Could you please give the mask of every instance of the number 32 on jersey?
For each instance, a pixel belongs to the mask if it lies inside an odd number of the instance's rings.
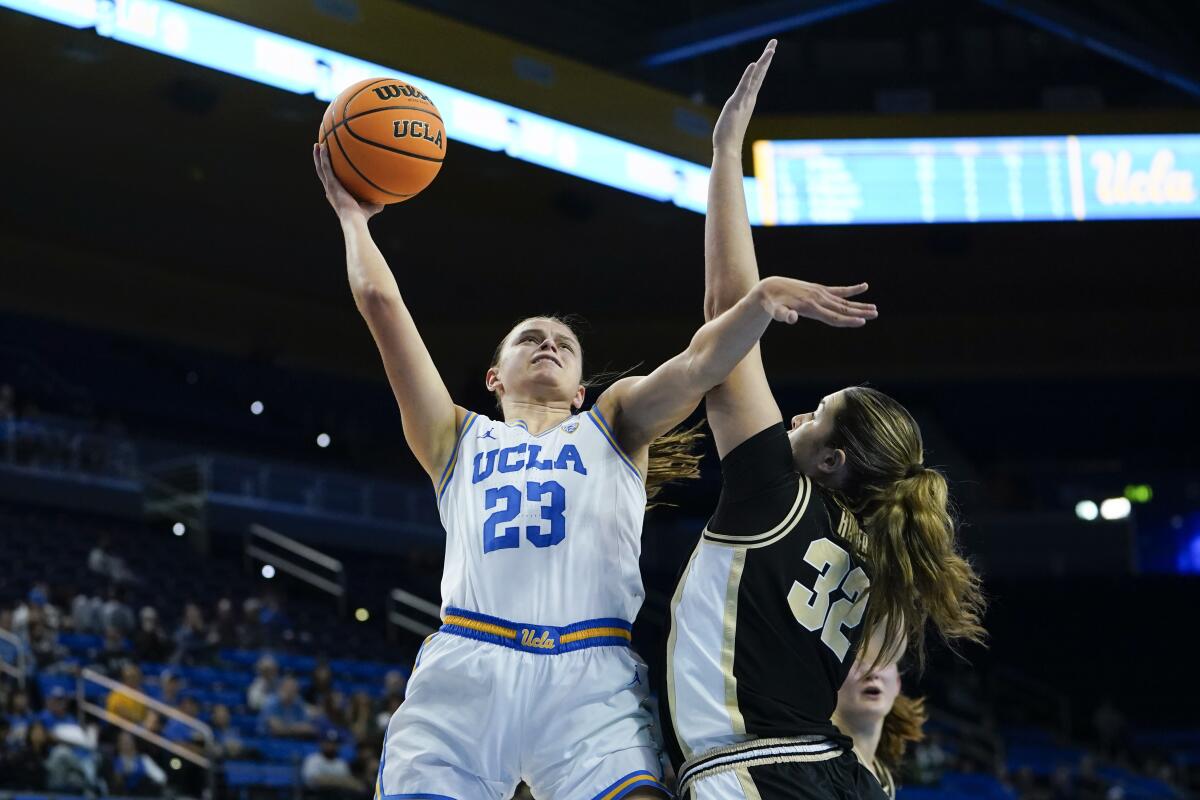
[[[850,558],[846,551],[827,538],[811,541],[803,560],[820,572],[811,590],[796,580],[788,594],[788,603],[797,621],[809,631],[821,631],[820,640],[831,649],[839,660],[844,660],[851,644],[842,629],[853,629],[860,624],[866,608],[869,579],[861,566],[850,570]],[[845,596],[832,603],[829,596],[840,587]]]

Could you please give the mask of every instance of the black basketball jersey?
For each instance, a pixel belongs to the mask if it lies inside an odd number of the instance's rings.
[[[849,751],[851,744],[830,722],[839,690],[854,660],[866,605],[869,576],[852,543],[862,537],[852,516],[811,480],[795,471],[787,433],[782,423],[758,433],[731,452],[722,460],[723,488],[719,504],[679,580],[672,601],[665,674],[660,686],[663,726],[670,754],[676,766],[709,750],[748,740],[804,737]]]

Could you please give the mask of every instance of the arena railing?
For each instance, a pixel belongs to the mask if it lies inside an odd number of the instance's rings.
[[[80,670],[77,682],[77,706],[81,715],[93,717],[118,727],[134,736],[206,771],[210,797],[216,785],[215,760],[207,755],[214,752],[215,738],[211,728],[199,719],[190,716],[142,692],[88,668]],[[90,701],[86,690],[88,682],[111,692],[120,692],[160,715],[177,721],[199,733],[203,741],[203,754],[194,750],[172,741],[138,724],[110,712],[104,707]]]
[[[27,651],[21,639],[13,633],[0,627],[0,643],[6,646],[0,648],[0,673],[11,675],[23,691],[25,684],[28,673],[28,656]],[[9,647],[15,655],[11,663],[7,658]]]
[[[340,613],[345,613],[346,595],[346,574],[341,561],[325,554],[260,524],[251,524],[245,537],[244,553],[247,564],[251,565],[256,561],[269,565],[337,598]],[[331,577],[324,577],[313,570],[325,570]],[[266,544],[273,545],[277,550],[267,550]]]
[[[404,629],[423,638],[435,632],[440,623],[440,605],[399,588],[393,588],[387,598],[388,639],[394,640],[397,629]],[[435,621],[432,627],[422,618],[431,618]]]

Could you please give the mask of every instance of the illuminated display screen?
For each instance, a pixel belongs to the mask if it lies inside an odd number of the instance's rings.
[[[775,225],[1073,220],[1200,217],[1195,177],[1200,170],[1200,134],[1160,135],[897,139],[755,142],[755,177],[745,179],[750,222]],[[389,66],[372,63],[167,0],[0,0],[0,5],[217,70],[329,102],[341,88],[368,77],[389,75],[416,84],[436,102],[452,141],[465,143],[696,212],[705,211],[709,167],[470,93]]]
[[[311,94],[328,103],[342,88],[365,78],[388,75],[412,83],[434,99],[451,140],[498,152],[525,161],[703,214],[705,208],[709,167],[473,94],[388,66],[373,63],[166,0],[0,0],[0,5],[77,28],[94,28],[96,33],[109,38],[299,94]],[[747,196],[752,222],[757,217],[753,179],[747,179]],[[314,111],[314,135],[321,116]]]
[[[785,141],[761,141],[754,143],[754,164],[762,223],[779,225],[820,224],[990,222],[1200,217],[1197,177],[1200,172],[1200,134],[1163,135],[1066,136]]]

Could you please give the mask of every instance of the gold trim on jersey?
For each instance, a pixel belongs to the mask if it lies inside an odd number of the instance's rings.
[[[747,800],[762,800],[760,793],[748,768],[742,767],[734,769],[734,774],[738,781]]]
[[[679,727],[677,716],[678,704],[676,698],[676,690],[674,676],[674,655],[677,643],[677,623],[678,609],[682,599],[683,593],[697,556],[700,552],[700,543],[697,544],[681,576],[672,599],[670,607],[670,626],[668,640],[666,669],[668,700],[671,719],[672,730],[676,732],[676,739],[685,759],[692,758],[692,752],[683,737],[678,735]]]
[[[706,527],[703,532],[703,540],[722,545],[748,549],[764,547],[775,543],[786,536],[795,526],[803,516],[812,497],[812,482],[807,476],[801,475],[798,484],[796,500],[782,522],[770,530],[757,535],[730,535],[714,533]]]
[[[725,689],[725,706],[729,715],[733,732],[740,735],[746,733],[745,722],[738,703],[737,694],[737,681],[734,671],[736,632],[740,585],[747,554],[744,548],[733,552],[726,590],[724,609],[721,665]]]

